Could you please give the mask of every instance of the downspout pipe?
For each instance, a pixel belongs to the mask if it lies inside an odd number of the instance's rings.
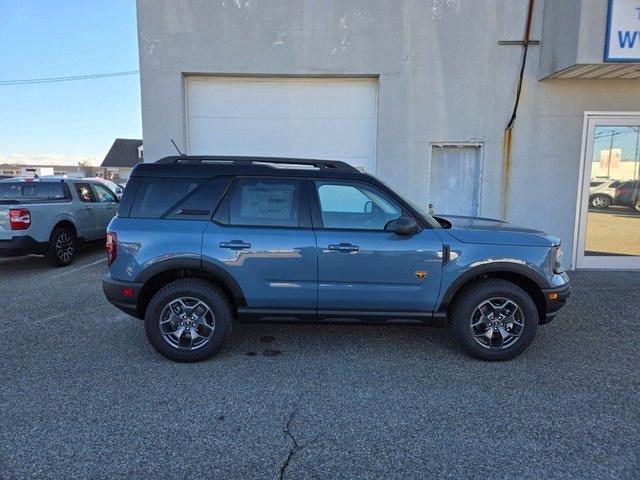
[[[529,45],[532,20],[535,0],[529,0],[528,7],[525,30],[522,43],[523,49],[522,61],[519,73],[515,99],[512,113],[504,131],[503,140],[503,161],[502,184],[502,206],[501,219],[507,220],[510,185],[512,142],[512,134],[516,119],[519,105]]]

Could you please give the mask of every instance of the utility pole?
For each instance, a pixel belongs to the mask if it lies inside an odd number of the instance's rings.
[[[607,168],[607,179],[610,179],[611,162],[612,156],[612,150],[614,141],[615,129],[611,129],[611,138],[610,143],[609,156]]]
[[[634,160],[635,160],[634,173],[634,180],[636,180],[640,179],[640,169],[639,154],[640,132],[640,127],[637,127],[636,130],[637,135],[636,138],[636,144]]]

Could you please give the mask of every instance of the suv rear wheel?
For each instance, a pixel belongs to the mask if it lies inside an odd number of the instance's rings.
[[[73,232],[63,227],[56,227],[51,235],[49,245],[45,255],[47,261],[53,266],[58,267],[62,267],[70,265],[73,261],[77,251],[77,241]]]
[[[214,355],[223,347],[230,335],[233,321],[232,308],[228,298],[219,288],[206,280],[194,278],[188,278],[175,281],[165,286],[155,294],[147,308],[144,321],[147,338],[158,353],[172,360],[182,362],[193,362],[206,359]]]
[[[484,279],[475,282],[466,287],[458,294],[452,307],[450,318],[454,334],[472,355],[485,360],[501,361],[513,358],[525,351],[532,342],[538,326],[538,312],[532,298],[522,289],[513,283],[499,279]]]

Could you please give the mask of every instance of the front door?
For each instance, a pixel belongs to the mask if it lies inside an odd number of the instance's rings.
[[[583,172],[579,203],[579,218],[575,265],[579,268],[640,269],[640,114],[629,114],[609,115],[590,114],[586,116],[583,152]]]
[[[83,236],[86,240],[93,240],[100,236],[99,230],[100,222],[96,196],[89,183],[74,183],[76,194],[80,203],[77,213],[79,221],[80,230],[79,235]]]
[[[262,318],[293,318],[315,320],[317,300],[317,269],[315,236],[311,227],[306,182],[301,179],[245,177],[235,180],[216,211],[213,222],[208,225],[203,235],[202,254],[203,263],[210,263],[226,271],[239,285],[247,304],[238,308],[241,315]]]
[[[92,184],[96,201],[96,216],[98,223],[99,235],[106,235],[106,229],[109,223],[116,213],[118,202],[116,195],[103,185],[96,184]]]
[[[426,228],[411,236],[396,235],[393,230],[394,220],[406,214],[396,202],[374,186],[364,181],[309,181],[313,220],[318,248],[318,320],[360,318],[385,319],[390,318],[407,319],[428,317],[435,305],[439,292],[441,277],[442,260],[438,255],[443,243],[433,230]]]

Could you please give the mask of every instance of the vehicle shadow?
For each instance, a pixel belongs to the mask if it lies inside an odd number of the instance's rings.
[[[26,255],[15,257],[0,257],[0,276],[11,273],[15,271],[36,271],[59,270],[47,263],[43,255]],[[104,240],[95,240],[97,241],[85,242],[79,246],[77,255],[73,262],[70,266],[58,269],[63,272],[65,268],[72,268],[81,264],[89,258],[93,257],[98,258],[98,253],[104,253]]]

